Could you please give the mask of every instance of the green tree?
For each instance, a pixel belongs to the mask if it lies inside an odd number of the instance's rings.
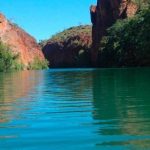
[[[9,47],[1,42],[0,43],[0,71],[16,70],[22,69],[23,65],[22,65],[18,63],[19,54],[15,54],[11,51]]]
[[[102,39],[101,43],[101,47],[99,53],[99,64],[102,66],[109,66],[107,67],[116,66],[114,67],[123,66],[150,66],[150,15],[150,10],[148,5],[147,7],[143,7],[143,9],[139,11],[139,13],[132,18],[129,18],[124,20],[120,20],[115,23],[112,27],[108,29],[108,35]]]

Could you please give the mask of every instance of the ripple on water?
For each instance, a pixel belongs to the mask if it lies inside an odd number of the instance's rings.
[[[150,149],[150,108],[150,93],[149,95],[150,88],[150,68],[138,69],[131,68],[133,69],[101,69],[97,70],[89,69],[65,70],[31,71],[27,71],[12,73],[0,73],[0,149],[5,150],[9,149],[14,150],[35,150],[39,149],[50,150],[65,150],[89,150],[108,149],[112,150],[141,149]]]

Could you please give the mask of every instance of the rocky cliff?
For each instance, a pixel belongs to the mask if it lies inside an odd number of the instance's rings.
[[[97,61],[98,50],[100,46],[100,42],[103,36],[106,35],[106,31],[108,27],[112,26],[114,22],[118,19],[123,19],[127,17],[131,17],[135,14],[138,9],[138,6],[130,0],[98,0],[97,2],[97,6],[93,6],[93,4],[90,9],[91,15],[91,20],[93,25],[92,30],[92,44],[91,59],[93,63],[93,65],[96,65]]]
[[[86,26],[82,26],[74,27],[68,29],[55,35],[50,39],[46,41],[41,42],[42,49],[45,56],[48,61],[49,59],[50,65],[50,67],[56,68],[59,67],[88,67],[90,63],[90,58],[89,53],[91,46],[92,39],[91,38],[91,26],[87,25]]]
[[[6,19],[4,15],[0,13],[0,41],[8,45],[13,52],[19,54],[20,63],[24,64],[25,68],[26,67],[31,63],[33,62],[35,58],[39,58],[40,60],[44,60],[44,57],[41,50],[39,45],[36,42],[36,40],[22,29],[16,25],[12,23],[8,20]]]

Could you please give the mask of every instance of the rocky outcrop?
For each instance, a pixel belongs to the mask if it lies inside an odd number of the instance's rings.
[[[20,63],[24,64],[27,67],[30,62],[31,64],[34,60],[34,58],[38,58],[37,57],[42,60],[44,60],[44,56],[43,55],[40,47],[37,43],[36,40],[22,29],[16,25],[12,23],[8,20],[6,19],[4,15],[0,13],[0,41],[8,45],[13,52],[19,54],[20,57],[19,58]]]
[[[90,56],[89,58],[89,53],[91,45],[92,40],[91,37],[91,26],[90,26],[86,25],[88,26],[83,26],[73,27],[66,30],[62,32],[57,34],[50,39],[46,41],[43,41],[41,44],[43,48],[42,49],[46,59],[49,60],[50,64],[50,67],[56,68],[65,67],[87,67],[89,64]]]
[[[118,19],[123,19],[127,17],[131,17],[137,12],[138,8],[138,6],[130,0],[98,0],[97,2],[97,6],[93,6],[93,4],[90,9],[91,15],[91,20],[93,25],[92,30],[92,44],[91,59],[94,66],[95,66],[97,62],[97,58],[98,50],[100,46],[100,42],[103,36],[106,35],[106,29],[111,26],[112,26],[114,22]]]

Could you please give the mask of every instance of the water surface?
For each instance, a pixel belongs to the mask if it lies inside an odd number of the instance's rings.
[[[127,150],[140,150],[150,149],[150,68],[137,69],[131,68],[133,69],[103,69],[95,70],[91,69],[61,70],[60,69],[43,71],[27,71],[12,73],[0,73],[0,150],[104,150]]]

